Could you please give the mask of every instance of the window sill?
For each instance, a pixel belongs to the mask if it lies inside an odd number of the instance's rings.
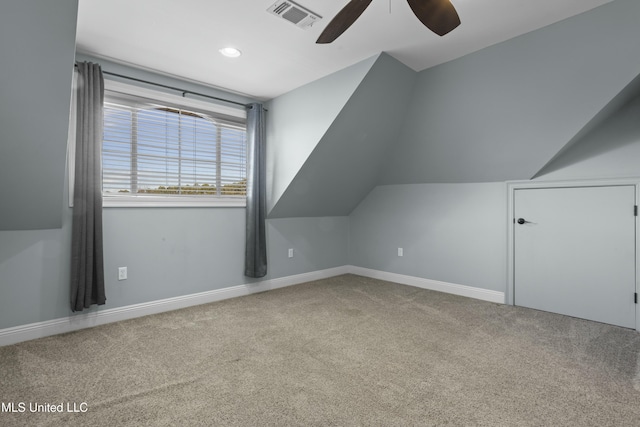
[[[184,196],[164,197],[142,196],[103,196],[103,208],[160,208],[164,207],[168,208],[181,207],[187,208],[196,207],[208,207],[227,208],[246,207],[246,197],[208,198]]]

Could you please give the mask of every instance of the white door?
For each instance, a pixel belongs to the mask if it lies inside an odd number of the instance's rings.
[[[514,305],[528,307],[635,329],[635,228],[636,218],[634,214],[635,198],[635,186],[619,186],[529,189],[515,189],[514,208]]]

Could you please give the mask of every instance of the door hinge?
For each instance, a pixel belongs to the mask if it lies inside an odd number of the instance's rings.
[[[634,296],[634,303],[637,304],[638,304],[638,293],[635,293]]]
[[[638,205],[635,205],[634,208],[634,216],[636,216],[637,218],[638,214]]]

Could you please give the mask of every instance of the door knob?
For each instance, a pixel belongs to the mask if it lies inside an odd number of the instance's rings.
[[[526,223],[530,223],[531,222],[527,221],[523,218],[519,218],[517,221],[517,223],[521,225]]]

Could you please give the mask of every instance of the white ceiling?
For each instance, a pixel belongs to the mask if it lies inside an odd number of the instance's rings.
[[[276,0],[80,0],[77,34],[77,48],[79,52],[120,62],[266,100],[272,98],[382,52],[386,52],[415,70],[419,71],[542,27],[612,1],[608,0],[451,0],[461,17],[462,25],[442,38],[427,30],[412,13],[405,0],[374,0],[357,22],[331,45],[318,45],[314,42],[332,17],[346,4],[348,0],[294,0],[324,18],[312,28],[305,30],[265,12]],[[217,49],[233,45],[244,53],[239,59],[222,58]]]

